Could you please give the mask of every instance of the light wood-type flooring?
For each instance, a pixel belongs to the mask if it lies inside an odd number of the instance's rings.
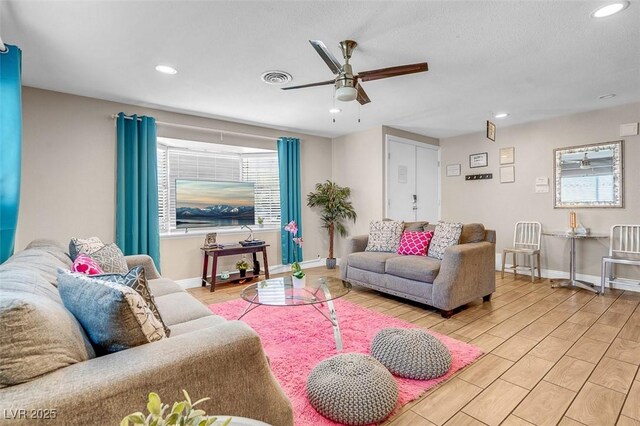
[[[638,372],[640,361],[640,292],[609,291],[602,297],[583,290],[551,289],[549,280],[541,280],[531,283],[529,277],[507,274],[503,280],[496,274],[497,288],[490,303],[484,303],[479,299],[446,321],[434,309],[356,286],[345,298],[354,303],[479,346],[485,351],[485,355],[440,386],[433,389],[419,399],[403,407],[400,412],[386,422],[386,426],[475,425],[633,425],[640,426],[640,376]],[[207,305],[238,298],[244,285],[221,287],[211,294],[208,288],[189,289],[190,293]],[[310,277],[337,275],[337,270],[314,268],[306,271]]]

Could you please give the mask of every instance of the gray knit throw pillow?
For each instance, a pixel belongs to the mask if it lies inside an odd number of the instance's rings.
[[[312,371],[307,382],[307,392],[311,405],[322,415],[336,422],[348,425],[365,425],[379,422],[385,419],[396,406],[398,399],[398,386],[392,376],[383,365],[370,356],[358,353],[348,353],[334,356],[319,363]]]
[[[447,347],[438,339],[425,331],[414,329],[385,328],[376,334],[371,345],[371,354],[379,361],[392,373],[397,376],[411,379],[426,380],[440,377],[449,371],[452,361],[451,355]]]

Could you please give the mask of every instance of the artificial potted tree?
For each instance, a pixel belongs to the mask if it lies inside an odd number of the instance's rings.
[[[327,268],[334,269],[336,265],[336,260],[334,256],[334,236],[336,231],[342,237],[346,237],[348,233],[344,223],[345,220],[351,220],[355,223],[357,215],[350,200],[351,190],[349,187],[342,187],[328,180],[326,182],[316,184],[315,191],[308,194],[307,199],[307,205],[310,207],[319,207],[321,210],[321,217],[324,228],[328,230],[329,240],[329,255],[326,261]]]

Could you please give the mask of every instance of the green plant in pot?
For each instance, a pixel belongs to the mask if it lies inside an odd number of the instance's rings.
[[[250,266],[246,260],[244,259],[239,260],[235,265],[238,270],[241,278],[247,277],[246,276],[246,272],[248,268],[249,269]]]
[[[183,391],[186,400],[175,402],[171,407],[167,404],[162,403],[158,394],[152,392],[149,394],[147,406],[149,414],[145,416],[142,412],[133,413],[127,416],[121,421],[120,426],[138,425],[151,426],[175,425],[194,426],[224,426],[229,425],[232,419],[229,418],[223,422],[217,422],[217,418],[212,416],[207,416],[203,410],[194,408],[199,404],[211,398],[204,398],[192,403],[190,396],[184,389]]]
[[[257,221],[259,228],[263,228],[264,224],[264,219],[263,217],[259,217],[258,216]]]
[[[351,189],[347,187],[342,187],[328,180],[326,182],[316,184],[315,191],[308,194],[307,199],[307,205],[310,207],[316,207],[320,208],[323,227],[328,230],[329,240],[329,255],[326,262],[327,268],[332,269],[336,267],[336,260],[334,256],[334,237],[336,232],[342,237],[346,237],[348,233],[345,227],[344,221],[351,220],[355,223],[357,215],[350,200],[351,193]]]

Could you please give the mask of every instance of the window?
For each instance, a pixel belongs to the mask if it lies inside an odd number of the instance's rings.
[[[280,225],[280,202],[277,151],[261,149],[162,138],[158,138],[158,188],[160,233],[166,233],[176,229],[175,183],[176,179],[247,182],[252,182],[255,186],[255,221],[262,217],[265,225]]]

